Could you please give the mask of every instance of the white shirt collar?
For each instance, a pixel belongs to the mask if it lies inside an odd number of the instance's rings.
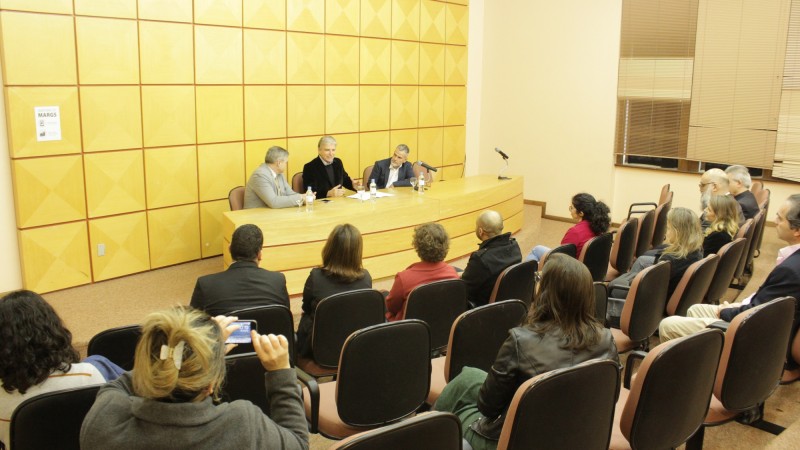
[[[776,261],[776,265],[780,264],[787,258],[800,249],[800,244],[796,244],[781,248],[778,252],[778,255]]]
[[[324,166],[328,166],[334,163],[332,161],[329,163],[324,160],[320,155],[319,157],[320,161],[322,162]]]
[[[273,179],[277,178],[278,175],[268,164],[267,167],[270,171],[272,173]]]

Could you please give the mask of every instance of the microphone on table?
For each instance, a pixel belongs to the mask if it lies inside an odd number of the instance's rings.
[[[418,164],[422,167],[428,170],[433,172],[437,172],[439,170],[435,168],[422,161],[418,161]]]
[[[500,148],[495,148],[495,151],[501,155],[503,159],[509,159],[509,156],[503,152]]]

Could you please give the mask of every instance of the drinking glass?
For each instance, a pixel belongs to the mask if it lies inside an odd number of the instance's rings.
[[[412,187],[412,190],[416,187],[417,183],[417,178],[415,177],[411,177],[409,180],[410,183]]]
[[[363,184],[356,185],[358,197],[361,202],[365,201],[364,200],[365,188]]]
[[[296,200],[295,201],[296,205],[297,203],[298,208],[298,212],[302,212],[302,208],[301,210],[304,201],[302,197]]]

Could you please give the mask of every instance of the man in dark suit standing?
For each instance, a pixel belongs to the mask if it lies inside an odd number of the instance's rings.
[[[376,184],[379,189],[393,187],[411,186],[409,179],[415,176],[413,170],[412,165],[407,161],[410,150],[406,144],[399,144],[396,148],[391,158],[375,161],[370,178],[375,180]],[[364,180],[368,184],[371,180]]]
[[[343,187],[354,191],[356,190],[350,177],[344,169],[342,161],[335,156],[337,141],[331,136],[324,136],[319,140],[318,147],[318,156],[303,166],[303,178],[304,190],[311,186],[311,190],[316,193],[316,198],[339,197],[344,195]]]
[[[231,256],[234,261],[225,271],[200,277],[197,281],[189,306],[206,311],[211,316],[226,314],[239,309],[276,304],[290,307],[289,298],[284,274],[263,269],[257,265],[261,260],[263,241],[263,234],[256,225],[248,224],[241,226],[234,231],[230,247]]]

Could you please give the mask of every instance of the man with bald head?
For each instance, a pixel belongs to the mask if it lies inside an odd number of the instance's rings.
[[[710,200],[713,195],[731,195],[729,191],[730,189],[728,177],[724,170],[713,168],[704,172],[698,185],[701,193],[701,223],[704,230],[711,224],[705,218],[705,210],[708,206]],[[738,211],[738,223],[741,227],[745,220],[741,205],[737,201]]]
[[[476,222],[476,235],[481,242],[478,250],[471,255],[468,263],[462,275],[462,279],[467,287],[467,297],[471,307],[487,304],[497,278],[501,272],[511,265],[521,262],[522,257],[520,249],[515,239],[511,237],[511,232],[503,233],[503,218],[497,211],[487,210],[479,215]]]

